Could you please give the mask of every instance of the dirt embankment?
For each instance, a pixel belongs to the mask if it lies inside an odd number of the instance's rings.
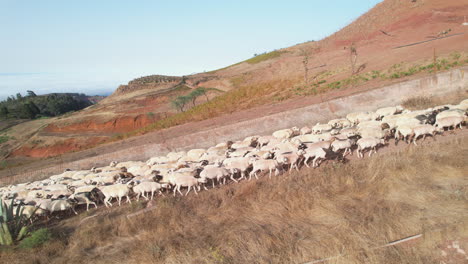
[[[116,133],[132,131],[150,124],[155,121],[155,117],[147,114],[141,114],[134,117],[128,116],[124,116],[113,119],[113,120],[101,123],[97,121],[93,120],[85,120],[85,121],[63,126],[58,126],[55,124],[50,124],[45,128],[45,132],[58,133],[70,133],[91,132]]]

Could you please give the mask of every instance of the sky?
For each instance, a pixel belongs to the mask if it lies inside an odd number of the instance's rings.
[[[206,0],[189,1],[173,0],[159,1],[127,0],[84,0],[74,1],[52,0],[0,0],[0,99],[19,93],[25,94],[28,89],[40,94],[55,92],[77,92],[92,95],[112,93],[120,84],[126,84],[132,79],[152,74],[175,75],[179,76],[221,68],[249,58],[255,54],[282,48],[312,40],[319,40],[346,26],[381,0],[361,0],[357,1],[343,0],[290,0],[286,1],[268,0],[232,1]]]

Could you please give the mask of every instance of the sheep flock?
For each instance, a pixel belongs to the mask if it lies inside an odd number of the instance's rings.
[[[0,187],[0,197],[5,204],[24,205],[23,214],[34,219],[65,211],[77,213],[75,209],[78,205],[86,205],[86,211],[101,204],[107,207],[113,206],[112,200],[116,200],[119,206],[124,202],[130,203],[133,198],[138,200],[142,197],[147,200],[166,193],[173,195],[188,195],[192,190],[195,194],[202,189],[215,188],[220,185],[258,178],[263,175],[276,176],[288,171],[299,170],[302,166],[317,167],[325,160],[334,159],[341,161],[345,160],[347,155],[353,155],[354,150],[359,158],[363,158],[365,153],[370,156],[380,148],[388,144],[389,138],[394,138],[396,143],[401,140],[409,144],[417,145],[417,140],[424,140],[426,136],[434,136],[447,130],[461,128],[466,124],[468,112],[468,98],[457,105],[443,105],[423,110],[411,111],[399,106],[381,108],[374,112],[359,112],[349,113],[346,117],[332,120],[325,124],[318,123],[311,127],[300,128],[295,127],[276,131],[271,135],[263,136],[250,136],[241,141],[228,141],[206,149],[193,149],[186,152],[171,152],[164,156],[153,157],[145,162],[141,161],[111,162],[109,166],[77,171],[67,170],[61,174],[52,176],[44,180]]]

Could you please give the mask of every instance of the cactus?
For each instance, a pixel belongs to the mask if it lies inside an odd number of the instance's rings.
[[[16,211],[14,215],[13,199],[11,202],[10,207],[0,199],[0,245],[12,245],[14,242],[19,241],[27,235],[28,231],[28,226],[27,224],[29,220],[23,213],[24,208],[20,204],[16,209]]]

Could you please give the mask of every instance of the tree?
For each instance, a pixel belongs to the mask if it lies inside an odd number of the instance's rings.
[[[206,93],[207,91],[207,89],[203,87],[199,87],[192,91],[188,96],[192,102],[193,106],[195,106],[196,99],[200,96],[204,94],[208,102],[209,100]]]
[[[190,97],[188,96],[179,96],[170,103],[175,107],[175,108],[182,112],[184,112],[184,108],[188,101],[190,101]]]
[[[304,80],[306,86],[308,83],[308,74],[309,68],[308,70],[309,56],[309,52],[306,50],[301,50],[301,52],[304,57],[303,61],[302,61],[304,68]]]
[[[350,47],[350,59],[352,75],[356,74],[357,70],[356,68],[357,60],[358,55],[356,45],[355,47],[355,43],[352,43]]]
[[[29,103],[24,103],[26,104],[22,104],[19,110],[18,116],[19,118],[30,119],[34,119],[36,115],[36,114],[33,109],[30,105]]]
[[[17,93],[16,98],[16,99],[20,101],[23,97],[22,97],[21,93]]]
[[[37,96],[33,91],[29,90],[27,90],[27,94],[29,94],[26,96],[31,97],[36,97]]]
[[[9,112],[6,106],[1,106],[0,109],[0,116],[6,118],[8,116]]]

